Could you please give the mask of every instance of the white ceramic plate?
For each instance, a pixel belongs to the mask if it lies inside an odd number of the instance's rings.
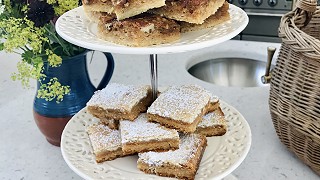
[[[87,133],[85,132],[85,128],[92,123],[98,122],[98,120],[90,115],[84,108],[71,119],[66,126],[62,134],[61,147],[62,154],[64,159],[70,168],[81,177],[87,179],[121,179],[125,180],[132,179],[136,180],[141,179],[170,179],[153,175],[145,174],[137,169],[136,164],[138,158],[137,155],[120,158],[115,160],[97,164],[90,143]],[[197,173],[196,179],[220,179],[225,177],[238,167],[245,158],[251,146],[251,131],[248,124],[242,115],[233,107],[220,100],[222,109],[225,114],[228,127],[228,131],[224,136],[218,137],[207,137],[208,143]]]
[[[82,7],[79,7],[64,14],[56,21],[56,29],[59,35],[66,40],[72,43],[85,48],[106,52],[128,54],[161,54],[182,52],[199,49],[215,45],[221,43],[234,37],[242,31],[247,25],[249,20],[247,14],[241,9],[231,4],[229,10],[231,18],[230,20],[214,27],[203,30],[185,33],[181,34],[181,39],[172,43],[165,44],[146,47],[130,47],[114,44],[110,42],[102,40],[97,37],[97,24],[89,21],[85,14]]]

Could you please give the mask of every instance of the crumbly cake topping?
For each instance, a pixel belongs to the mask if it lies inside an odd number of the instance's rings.
[[[198,6],[199,6],[203,5],[208,4],[209,0],[167,0],[167,1],[172,3],[174,2],[185,8],[191,8],[189,9],[196,8]]]
[[[86,130],[88,134],[95,154],[99,153],[103,151],[111,151],[116,150],[119,148],[121,148],[121,141],[120,132],[117,130],[113,130],[106,126],[102,124],[94,124],[89,126],[88,126]]]
[[[99,16],[99,20],[107,24],[109,24],[107,23],[115,20],[116,20],[116,15],[114,13],[108,14],[110,13],[102,13],[100,17]]]
[[[142,30],[146,28],[159,31],[164,34],[169,33],[176,30],[180,30],[180,25],[173,20],[162,17],[159,15],[155,15],[144,13],[139,15],[122,20],[119,21],[113,18],[109,18],[109,17],[100,19],[102,22],[106,24],[106,29],[109,31],[119,31],[123,29],[124,27],[127,28],[138,29]],[[146,33],[150,33],[149,31]]]
[[[167,0],[166,3],[167,7],[168,5],[175,6],[180,6],[186,9],[188,9],[191,14],[193,11],[201,6],[206,6],[209,2],[209,0]]]
[[[129,0],[112,0],[112,2],[114,6],[123,7],[128,7],[129,5]]]
[[[159,115],[159,116],[176,120],[182,121],[186,123],[192,123],[196,118],[201,113],[203,108],[207,105],[210,99],[210,96],[205,89],[197,85],[184,85],[180,86],[172,86],[162,93],[160,95],[152,104],[148,109],[147,112],[151,114]]]
[[[138,161],[141,161],[151,166],[161,166],[168,163],[171,164],[178,166],[182,166],[186,164],[191,159],[194,157],[201,142],[201,136],[197,134],[190,134],[186,135],[181,135],[180,140],[179,149],[175,150],[171,150],[166,152],[152,152],[152,151],[144,153],[139,153],[139,157]]]
[[[224,117],[223,113],[219,110],[214,110],[216,111],[207,114],[203,116],[202,120],[200,122],[197,127],[203,127],[201,128],[211,127],[217,125],[225,125]]]
[[[105,3],[111,0],[82,0],[82,4],[87,5],[89,5],[99,3],[99,1],[103,3]]]
[[[101,108],[106,109],[118,110],[122,112],[131,111],[131,110],[134,106],[138,104],[141,99],[145,98],[150,90],[150,86],[140,86],[126,85],[114,83],[109,83],[107,87],[101,90],[96,91],[92,97],[87,104],[87,106],[97,106]]]
[[[120,121],[120,131],[121,135],[122,143],[139,142],[154,140],[160,141],[166,139],[179,139],[179,135],[177,131],[176,130],[167,128],[161,125],[156,123],[148,122],[146,113],[142,113],[133,121]]]

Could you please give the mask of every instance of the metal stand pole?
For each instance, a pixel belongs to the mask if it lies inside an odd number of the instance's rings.
[[[151,84],[153,100],[155,100],[157,98],[158,86],[158,79],[157,62],[157,54],[150,54],[150,61],[151,77]]]

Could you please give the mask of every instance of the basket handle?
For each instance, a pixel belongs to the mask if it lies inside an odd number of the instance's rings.
[[[312,13],[316,11],[317,7],[317,1],[315,0],[297,0],[296,4],[296,8],[298,8],[305,11],[309,12],[313,12]]]
[[[297,0],[296,5],[296,9],[294,10],[297,14],[301,15],[299,14],[305,13],[306,18],[304,24],[303,28],[304,27],[308,25],[312,18],[312,14],[317,10],[317,0]]]
[[[296,53],[301,53],[307,57],[314,59],[320,59],[320,44],[318,39],[307,34],[302,30],[304,26],[308,24],[313,15],[314,14],[318,15],[320,13],[320,9],[317,9],[317,0],[299,0],[296,2],[296,6],[294,10],[289,12],[282,17],[279,28],[279,36],[282,40],[283,44],[286,44],[292,48]]]

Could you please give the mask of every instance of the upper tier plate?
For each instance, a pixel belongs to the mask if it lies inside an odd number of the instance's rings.
[[[140,180],[163,180],[165,179],[172,180],[172,178],[166,178],[153,175],[145,174],[137,169],[137,155],[129,156],[117,159],[112,161],[108,161],[101,163],[96,163],[92,148],[90,144],[89,138],[85,130],[88,125],[99,121],[87,112],[85,108],[73,116],[66,126],[62,134],[61,145],[61,149],[64,160],[73,171],[83,178],[88,180],[95,179],[110,179],[125,180],[129,179]],[[225,117],[228,127],[227,133],[223,136],[211,137],[207,138],[208,143],[195,178],[197,180],[203,179],[210,180],[220,180],[237,168],[246,157],[251,145],[251,131],[247,122],[241,114],[234,108],[221,100],[220,99],[221,108],[225,115]]]
[[[89,49],[105,52],[128,54],[159,54],[176,53],[199,49],[215,45],[221,43],[234,37],[242,31],[247,25],[249,21],[247,14],[241,9],[231,4],[229,10],[231,19],[217,26],[203,30],[185,33],[182,34],[180,40],[170,43],[145,47],[131,47],[114,44],[110,42],[102,40],[97,37],[97,24],[90,21],[86,16],[82,7],[76,8],[60,16],[56,23],[56,30],[61,37],[73,44]]]

